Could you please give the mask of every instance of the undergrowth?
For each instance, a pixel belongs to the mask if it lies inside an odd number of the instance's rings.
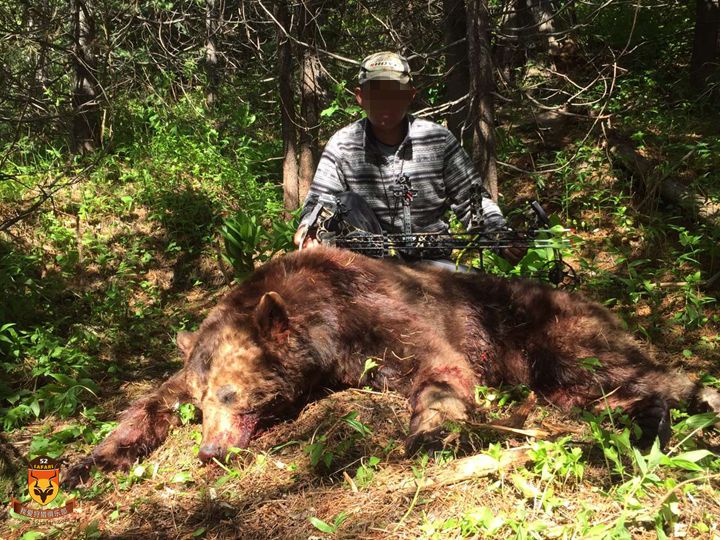
[[[269,172],[254,164],[263,160],[267,150],[247,135],[221,135],[215,121],[206,117],[200,101],[191,94],[172,107],[153,99],[127,104],[125,120],[120,122],[114,151],[97,157],[82,182],[71,185],[49,210],[25,224],[35,232],[23,244],[0,238],[0,284],[5,298],[0,306],[0,407],[3,428],[9,431],[50,415],[65,419],[82,411],[87,417],[105,387],[117,386],[127,373],[146,363],[143,352],[153,359],[167,355],[167,335],[191,323],[181,311],[167,312],[171,299],[205,283],[206,275],[196,269],[201,263],[214,265],[222,250],[231,274],[248,270],[239,261],[245,250],[224,249],[223,244],[233,239],[250,240],[242,229],[234,237],[229,234],[241,222],[256,223],[259,232],[275,222],[276,235],[271,241],[274,252],[289,247],[291,224],[282,219],[281,195],[274,183],[266,182],[258,175]],[[50,175],[70,175],[90,164],[78,157],[69,165],[59,164],[60,150],[39,151],[31,144],[21,141],[3,167],[16,182],[0,184],[4,201],[26,199],[51,180]],[[247,108],[238,108],[225,122],[242,132],[248,133],[256,119]],[[254,241],[248,264],[267,259],[267,253]],[[69,439],[66,432],[58,440],[66,443]]]

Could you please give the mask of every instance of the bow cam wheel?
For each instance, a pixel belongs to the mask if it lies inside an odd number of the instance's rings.
[[[546,280],[557,288],[572,288],[578,284],[578,278],[574,268],[571,265],[564,261],[548,261],[539,272],[541,279]]]

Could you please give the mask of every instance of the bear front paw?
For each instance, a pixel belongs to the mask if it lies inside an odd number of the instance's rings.
[[[441,451],[444,447],[444,441],[448,433],[448,431],[441,427],[429,431],[417,432],[409,435],[405,441],[405,452],[408,457],[416,454],[423,449],[429,452]]]
[[[411,455],[424,448],[430,451],[443,449],[445,437],[451,432],[452,424],[467,420],[467,404],[453,392],[438,389],[434,389],[424,393],[418,401],[417,406],[410,423],[410,434],[406,440],[405,445],[407,454]]]
[[[70,467],[62,476],[62,486],[66,489],[73,489],[82,485],[90,485],[89,482],[93,461],[91,457],[87,457],[78,463]]]

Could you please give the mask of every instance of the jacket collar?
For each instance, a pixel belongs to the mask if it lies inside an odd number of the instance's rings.
[[[360,120],[363,132],[363,149],[366,151],[371,149],[376,151],[377,147],[373,143],[376,139],[372,133],[371,126],[367,118]],[[407,131],[405,137],[398,147],[398,152],[402,150],[411,140],[412,128],[416,118],[412,114],[407,114],[405,120],[407,123]]]

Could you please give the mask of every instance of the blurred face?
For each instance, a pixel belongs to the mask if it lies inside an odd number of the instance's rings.
[[[362,87],[356,88],[355,93],[357,103],[362,107],[374,129],[380,131],[393,131],[401,125],[407,113],[408,108],[415,95],[416,91],[412,86],[402,84],[396,81],[386,80],[367,81]]]

